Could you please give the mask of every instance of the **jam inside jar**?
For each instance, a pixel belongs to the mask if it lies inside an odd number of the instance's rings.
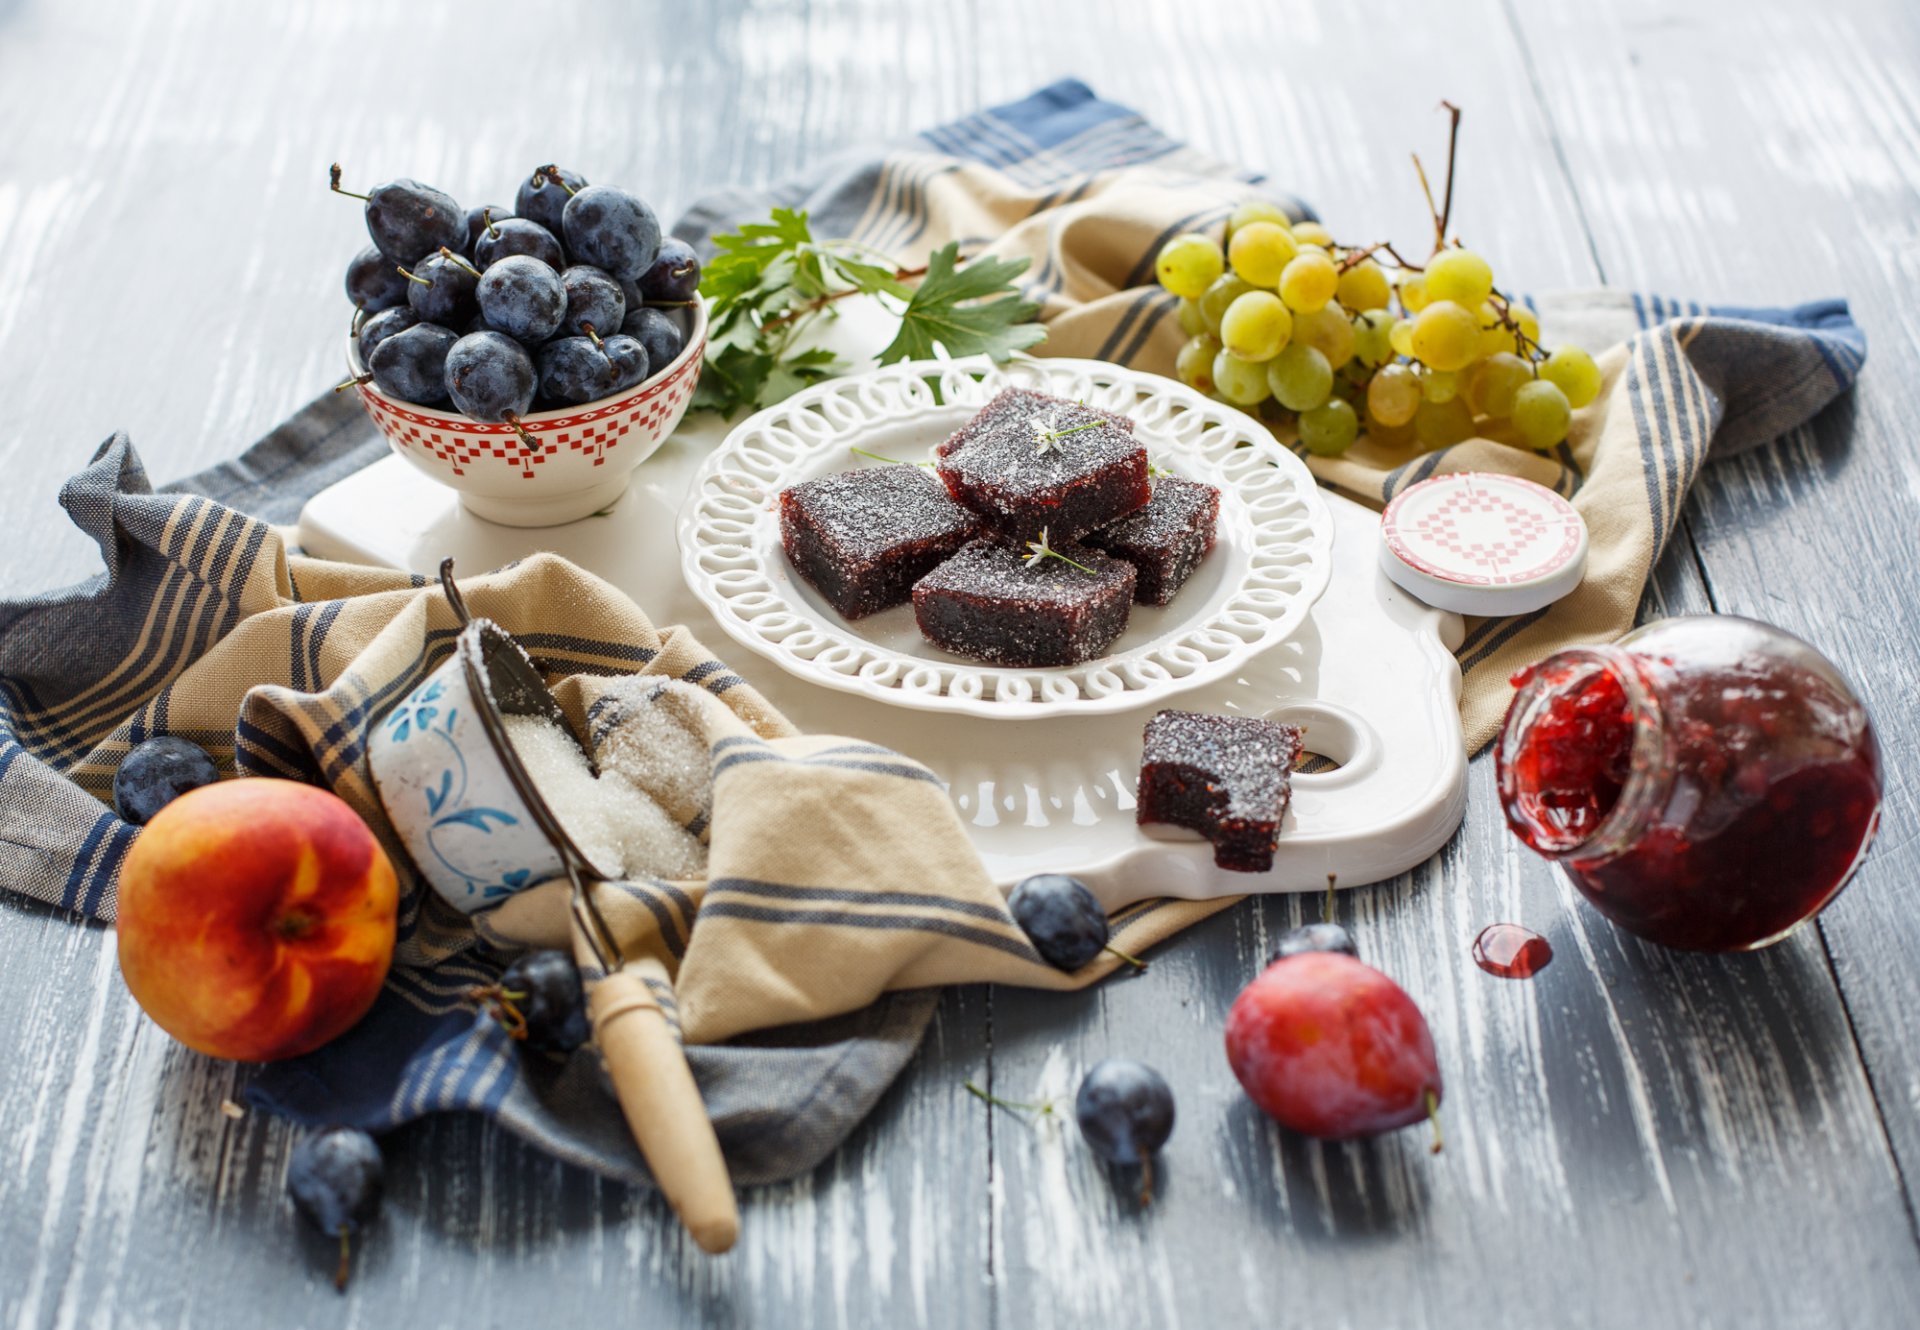
[[[1611,646],[1565,650],[1522,672],[1496,750],[1497,782],[1509,826],[1530,847],[1561,864],[1588,901],[1620,927],[1662,945],[1689,950],[1732,951],[1769,946],[1826,905],[1849,879],[1876,830],[1882,791],[1881,759],[1868,714],[1834,666],[1804,641],[1771,626],[1731,616],[1698,616],[1652,622]]]

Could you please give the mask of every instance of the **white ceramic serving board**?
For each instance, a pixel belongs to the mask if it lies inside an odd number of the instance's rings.
[[[508,528],[477,518],[444,489],[391,457],[316,495],[302,514],[298,539],[316,556],[396,567],[430,576],[449,554],[472,573],[545,549],[566,557],[622,588],[659,624],[685,624],[805,730],[851,735],[906,751],[944,778],[989,870],[1004,886],[1037,871],[1068,871],[1084,877],[1109,907],[1157,895],[1203,898],[1254,891],[1318,891],[1332,872],[1345,887],[1391,878],[1425,859],[1449,839],[1464,810],[1466,757],[1457,717],[1458,670],[1451,652],[1463,629],[1458,617],[1426,607],[1391,584],[1376,565],[1377,515],[1334,494],[1326,496],[1335,518],[1333,578],[1301,630],[1229,679],[1177,695],[1173,706],[1271,716],[1306,725],[1309,748],[1344,764],[1336,771],[1299,775],[1273,870],[1263,876],[1223,872],[1213,865],[1210,846],[1174,829],[1138,828],[1132,812],[1142,730],[1153,708],[1093,717],[995,721],[911,710],[806,683],[730,642],[682,580],[674,533],[684,492],[698,467],[725,434],[725,426],[709,417],[694,417],[635,473],[632,487],[607,514],[553,529]]]

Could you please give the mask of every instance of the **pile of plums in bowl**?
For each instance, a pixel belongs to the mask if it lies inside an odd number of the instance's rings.
[[[684,413],[697,381],[706,332],[698,258],[687,243],[663,234],[655,211],[634,193],[590,183],[574,171],[542,164],[520,181],[512,208],[497,204],[463,209],[449,194],[410,179],[391,180],[361,195],[341,187],[339,166],[332,168],[332,189],[362,200],[371,243],[349,263],[344,286],[356,310],[348,350],[351,383],[397,455],[458,492],[464,505],[482,517],[517,526],[551,525],[599,512],[620,496],[634,467],[664,442]]]

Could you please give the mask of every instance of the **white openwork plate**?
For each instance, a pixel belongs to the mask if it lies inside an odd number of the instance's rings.
[[[1332,518],[1307,468],[1253,419],[1171,381],[1096,361],[1023,359],[1000,367],[979,359],[907,363],[820,384],[742,422],[702,466],[679,513],[678,539],[686,582],[731,636],[803,680],[909,708],[1007,719],[1110,713],[1142,707],[1226,676],[1297,629],[1329,581]],[[854,621],[844,620],[792,570],[782,548],[775,498],[786,487],[823,475],[880,463],[853,453],[852,447],[900,461],[922,461],[987,400],[1008,385],[1026,387],[1129,415],[1155,463],[1173,474],[1217,486],[1222,493],[1217,546],[1169,607],[1135,606],[1127,629],[1105,657],[1074,667],[1020,670],[982,665],[944,652],[920,637],[909,605]]]

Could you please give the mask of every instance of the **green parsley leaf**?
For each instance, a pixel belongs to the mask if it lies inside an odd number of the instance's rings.
[[[1011,354],[1044,340],[1046,330],[1032,321],[1040,309],[1013,291],[1011,280],[1026,270],[1029,261],[981,257],[958,267],[958,244],[951,242],[930,256],[927,272],[904,311],[900,331],[878,358],[882,365],[900,360],[933,358],[936,344],[954,358],[984,353],[997,362],[1005,361]]]

